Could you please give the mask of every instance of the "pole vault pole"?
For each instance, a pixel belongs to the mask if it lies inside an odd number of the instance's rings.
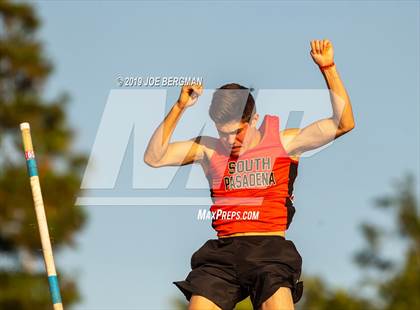
[[[20,127],[22,134],[24,148],[27,167],[29,176],[36,216],[39,230],[46,269],[48,277],[50,291],[52,299],[54,310],[62,310],[63,308],[54,261],[48,229],[47,221],[43,202],[35,157],[32,142],[29,123],[21,123]]]

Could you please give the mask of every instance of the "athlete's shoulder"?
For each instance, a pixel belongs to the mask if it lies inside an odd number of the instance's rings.
[[[285,150],[287,151],[287,147],[290,142],[299,134],[300,130],[300,128],[286,128],[288,129],[281,130],[279,133],[281,142]],[[291,158],[296,161],[299,161],[300,157],[299,155],[290,156],[290,158]]]
[[[197,142],[198,142],[203,145],[213,144],[217,142],[220,139],[215,138],[215,137],[203,135],[200,135],[195,138]]]
[[[204,154],[204,161],[200,162],[204,170],[204,173],[207,174],[208,172],[209,166],[209,162],[216,150],[219,139],[209,136],[198,136],[197,138],[197,142],[201,147]]]
[[[195,138],[196,143],[197,143],[204,148],[205,151],[212,150],[213,150],[216,148],[217,144],[219,141],[220,140],[214,137],[208,136],[202,135],[204,136],[199,136]]]
[[[294,137],[299,134],[299,133],[301,129],[299,128],[288,128],[280,131],[280,135],[281,135],[289,137]]]

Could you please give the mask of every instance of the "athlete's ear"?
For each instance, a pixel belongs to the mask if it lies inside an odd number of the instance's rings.
[[[257,123],[258,123],[259,115],[260,114],[256,113],[251,117],[250,122],[250,127],[256,127]]]

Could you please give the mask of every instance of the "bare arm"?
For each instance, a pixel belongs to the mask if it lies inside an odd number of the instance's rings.
[[[299,128],[288,128],[281,131],[280,132],[280,138],[283,146],[286,150],[287,151],[288,150],[288,146],[291,141],[293,141],[300,132],[301,129]],[[297,161],[299,161],[299,154],[289,154],[289,156],[293,159]]]
[[[291,155],[299,155],[304,152],[317,148],[326,144],[350,131],[354,128],[354,120],[351,103],[347,92],[335,66],[333,60],[333,51],[332,44],[327,40],[316,40],[311,42],[312,49],[311,54],[314,60],[320,67],[330,93],[330,98],[332,106],[332,116],[328,118],[317,121],[311,124],[297,132],[294,139],[285,146],[287,152]]]
[[[183,165],[188,164],[203,158],[204,148],[200,143],[201,137],[196,137],[186,141],[170,142],[173,133],[179,120],[186,109],[194,104],[198,100],[198,96],[202,93],[202,85],[194,86],[183,86],[180,97],[163,121],[156,129],[151,138],[144,154],[144,162],[153,167],[158,167],[172,165]]]

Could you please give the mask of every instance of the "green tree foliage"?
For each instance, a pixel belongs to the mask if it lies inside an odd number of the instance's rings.
[[[42,44],[36,36],[41,21],[31,5],[19,2],[0,1],[0,309],[48,309],[51,305],[46,274],[43,267],[40,241],[23,151],[19,123],[26,121],[30,123],[40,178],[53,248],[55,252],[67,246],[75,246],[75,235],[85,224],[86,216],[82,209],[73,205],[80,186],[81,169],[86,161],[85,157],[71,152],[73,133],[66,119],[65,108],[69,98],[64,93],[51,101],[42,97],[44,84],[52,71],[52,65],[47,59]],[[59,262],[57,262],[63,301],[67,305],[74,303],[80,298],[74,279],[61,273]]]
[[[173,305],[173,309],[178,310],[185,310],[188,308],[188,304],[185,298],[181,298],[175,297],[177,298],[173,298],[171,302]],[[234,310],[251,310],[253,309],[251,301],[249,297],[247,297],[247,298],[243,300],[236,305]]]
[[[395,183],[393,187],[395,192],[375,200],[375,207],[389,212],[390,216],[395,220],[395,228],[380,226],[374,223],[362,223],[361,230],[367,245],[355,254],[355,262],[361,268],[362,284],[358,289],[360,291],[367,286],[377,293],[368,299],[362,299],[358,293],[347,293],[343,290],[326,288],[325,284],[318,278],[305,279],[305,291],[303,301],[299,305],[299,309],[313,309],[317,310],[348,309],[361,310],[370,309],[393,310],[405,310],[420,309],[420,215],[418,201],[416,194],[414,177],[410,175]],[[405,245],[406,250],[401,252],[400,261],[392,261],[384,252],[383,248],[384,242]]]
[[[408,175],[403,179],[394,183],[395,193],[380,198],[375,201],[375,206],[388,212],[395,217],[395,224],[396,230],[392,227],[382,227],[370,223],[366,223],[362,226],[364,235],[367,242],[367,248],[356,254],[355,260],[358,265],[365,270],[372,270],[380,273],[380,277],[376,278],[370,277],[366,279],[366,283],[370,283],[377,292],[377,302],[382,309],[391,310],[420,309],[420,213],[416,188],[416,183],[412,175]],[[384,242],[391,243],[391,242],[405,245],[405,250],[400,253],[401,260],[397,262],[385,257],[381,250]]]
[[[325,282],[320,277],[305,277],[303,281],[305,286],[304,290],[304,294],[301,301],[296,306],[297,309],[304,310],[308,309],[319,310],[373,310],[378,309],[368,300],[357,296],[357,294],[350,293],[343,289],[334,289],[328,288]]]
[[[252,310],[253,308],[252,303],[250,297],[247,297],[247,298],[243,300],[237,304],[236,305],[234,310]]]

